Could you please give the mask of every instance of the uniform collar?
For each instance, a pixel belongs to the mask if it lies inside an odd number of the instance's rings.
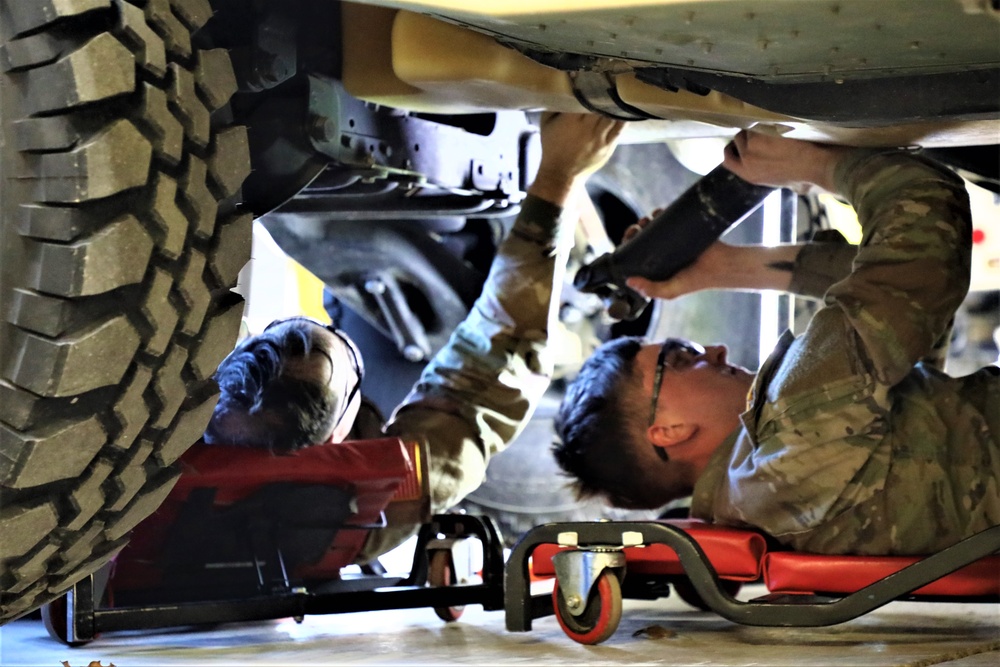
[[[695,484],[692,495],[691,516],[711,521],[717,489],[725,481],[735,446],[741,433],[753,433],[761,409],[765,399],[767,385],[796,337],[787,329],[779,339],[774,349],[762,365],[753,382],[747,397],[747,409],[740,417],[742,426],[736,428],[716,449],[704,470]]]
[[[781,363],[790,347],[795,340],[795,336],[787,328],[779,339],[771,353],[763,363],[752,384],[747,397],[747,409],[740,417],[743,427],[751,434],[755,432],[756,426],[761,410],[766,399],[766,390],[776,370]]]
[[[742,429],[738,426],[716,449],[702,473],[696,482],[692,493],[691,508],[691,516],[702,519],[711,520],[716,490],[724,481],[735,444]]]

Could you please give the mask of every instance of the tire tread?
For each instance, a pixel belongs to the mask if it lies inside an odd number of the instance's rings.
[[[212,112],[223,107],[235,90],[235,78],[224,50],[194,50],[191,33],[211,19],[211,7],[206,0],[0,0],[8,40],[0,48],[4,94],[0,123],[6,142],[4,162],[13,171],[0,174],[1,239],[5,276],[0,292],[5,317],[0,364],[0,532],[0,624],[49,602],[112,557],[127,541],[129,531],[160,504],[177,479],[176,459],[201,435],[217,399],[211,370],[234,345],[243,301],[229,290],[249,255],[250,216],[239,214],[231,202],[249,170],[245,129],[214,127]]]

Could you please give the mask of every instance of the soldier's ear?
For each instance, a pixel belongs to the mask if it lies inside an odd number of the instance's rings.
[[[663,447],[671,447],[682,444],[690,440],[698,431],[697,425],[686,423],[672,423],[670,424],[653,424],[647,430],[647,438],[654,446]]]

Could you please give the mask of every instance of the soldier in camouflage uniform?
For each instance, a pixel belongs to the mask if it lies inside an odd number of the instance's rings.
[[[368,430],[353,429],[352,438],[395,436],[426,445],[431,514],[447,510],[481,484],[489,459],[511,442],[526,424],[548,386],[554,369],[548,339],[558,322],[559,296],[578,215],[569,204],[584,192],[582,182],[611,156],[623,124],[595,115],[559,114],[544,117],[541,129],[542,160],[512,230],[500,246],[481,296],[447,343],[428,364],[414,388],[385,425],[369,423]],[[219,366],[221,397],[206,434],[206,442],[272,448],[291,441],[293,449],[313,443],[341,441],[347,434],[358,411],[361,368],[359,354],[340,333],[301,317],[272,324],[266,332],[244,342]],[[414,526],[372,531],[359,560],[368,560],[401,543],[416,530]],[[298,400],[290,399],[290,387],[305,385]]]
[[[583,495],[603,495],[617,505],[654,507],[692,493],[692,515],[722,524],[760,528],[791,548],[816,553],[891,555],[930,554],[1000,522],[1000,368],[990,367],[959,379],[943,374],[940,362],[954,313],[968,290],[971,244],[971,217],[963,181],[947,170],[914,154],[830,147],[744,132],[727,149],[724,165],[748,181],[803,190],[816,186],[842,195],[854,205],[863,229],[861,245],[809,244],[762,248],[714,244],[689,268],[663,283],[634,278],[628,284],[649,296],[670,298],[702,289],[775,289],[823,299],[823,306],[798,338],[787,332],[755,376],[726,362],[725,347],[702,348],[680,341],[662,346],[617,339],[595,354],[568,393],[556,425],[561,437],[555,455]]]

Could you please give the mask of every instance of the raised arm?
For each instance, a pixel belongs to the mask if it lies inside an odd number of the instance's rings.
[[[694,263],[667,280],[653,281],[639,277],[632,277],[627,280],[628,285],[649,298],[671,299],[700,291],[713,289],[755,292],[773,290],[821,300],[829,287],[849,274],[857,248],[846,242],[825,241],[773,246],[749,245],[731,245],[718,241],[703,252]]]
[[[828,290],[827,306],[838,308],[857,336],[869,360],[873,374],[880,381],[891,386],[908,373],[917,361],[932,357],[948,333],[952,317],[969,290],[972,220],[964,181],[943,166],[917,156],[901,152],[879,153],[859,150],[837,165],[835,186],[855,206],[863,232],[851,275]]]
[[[553,369],[549,337],[557,322],[561,286],[577,219],[567,207],[589,174],[601,166],[612,154],[623,124],[593,115],[560,114],[544,118],[541,129],[542,157],[539,171],[512,229],[499,248],[481,296],[445,346],[433,358],[407,398],[397,410],[388,427],[388,433],[426,441],[430,456],[431,511],[445,511],[481,484],[489,458],[504,448],[523,428],[547,388]]]
[[[501,244],[480,297],[444,347],[429,362],[417,383],[390,419],[385,433],[424,444],[428,455],[429,511],[433,513],[444,512],[482,484],[489,458],[506,447],[523,429],[549,384],[554,368],[548,339],[557,322],[559,297],[577,218],[569,208],[588,175],[600,167],[612,154],[623,124],[594,115],[557,114],[543,118],[541,129],[543,155],[539,171],[510,233]],[[398,545],[416,530],[414,525],[372,531],[358,560],[364,562]]]
[[[849,273],[854,251],[852,247],[835,243],[812,244],[787,244],[776,246],[734,246],[718,241],[702,253],[693,264],[666,281],[653,281],[639,277],[629,277],[627,285],[648,297],[670,299],[703,290],[718,289],[745,291],[775,290],[821,299],[828,287]],[[789,140],[741,131],[725,149],[723,165],[745,180],[758,184],[790,188],[801,193],[817,189],[833,191],[835,167],[842,158],[850,153],[850,149]]]
[[[919,360],[928,356],[947,332],[950,321],[968,289],[971,248],[971,214],[963,181],[949,170],[929,160],[906,152],[865,150],[815,144],[742,131],[726,151],[725,166],[750,182],[795,188],[801,192],[814,187],[838,193],[854,206],[864,233],[848,276],[831,286],[825,295],[826,307],[815,316],[814,324],[826,323],[825,330],[854,332],[847,344],[858,349],[858,362],[882,384],[892,385],[906,375]],[[847,325],[834,325],[833,318]]]

